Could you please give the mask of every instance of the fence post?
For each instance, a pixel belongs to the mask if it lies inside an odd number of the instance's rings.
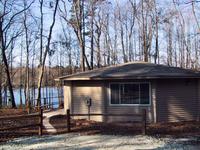
[[[70,126],[70,109],[67,109],[67,131],[70,132],[71,131]]]
[[[51,103],[51,98],[49,97],[48,107],[50,110],[51,105],[50,107]]]
[[[90,120],[90,106],[88,106],[88,120]]]
[[[44,98],[44,107],[46,110],[46,98]]]
[[[27,102],[27,113],[30,114],[30,99],[25,101]]]
[[[39,110],[40,112],[41,104],[41,98],[40,98],[38,99],[37,100],[37,110]]]
[[[42,131],[44,130],[42,130],[43,128],[43,108],[40,108],[39,113],[39,133],[38,133],[41,137],[43,133]]]
[[[142,127],[143,125],[142,130],[143,135],[146,135],[146,109],[143,109],[142,112],[142,123],[143,124]]]

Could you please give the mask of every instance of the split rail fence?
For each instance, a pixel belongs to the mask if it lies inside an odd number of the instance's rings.
[[[33,124],[26,125],[14,126],[2,128],[0,128],[0,131],[16,130],[18,129],[25,128],[29,128],[33,127],[38,126],[38,135],[40,135],[40,137],[43,133],[43,110],[42,108],[38,111],[40,112],[35,114],[21,115],[15,115],[3,117],[0,117],[0,121],[3,122],[7,120],[15,121],[16,120],[24,119],[28,119],[37,117],[38,118],[38,122]],[[26,122],[23,123],[26,124]]]
[[[64,102],[63,101],[63,96],[59,96],[57,97],[45,97],[40,99],[41,103],[41,106],[45,109],[50,109],[64,107],[62,106]],[[37,108],[38,107],[37,104],[38,99],[32,99],[31,101],[33,108]]]
[[[116,117],[123,116],[127,117],[125,116],[136,117],[140,117],[141,119],[140,124],[141,122],[142,128],[142,134],[144,134],[145,136],[146,132],[146,122],[147,124],[146,115],[146,111],[144,108],[141,113],[135,114],[113,114],[109,113],[109,114],[98,113],[82,114],[74,113],[70,113],[70,109],[67,109],[67,131],[70,132],[71,132],[71,117],[80,116],[78,117],[83,116],[88,116],[88,118],[91,116],[114,116]]]

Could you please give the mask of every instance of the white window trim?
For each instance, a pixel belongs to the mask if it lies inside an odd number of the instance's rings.
[[[149,82],[113,82],[109,83],[109,92],[108,90],[109,96],[109,106],[151,106],[151,101],[152,97],[151,92],[151,83]],[[111,104],[111,85],[114,84],[149,84],[149,104]],[[119,96],[121,102],[121,97],[119,94]],[[139,91],[140,93],[140,90]],[[140,94],[139,95],[140,97]],[[140,102],[140,99],[139,100]]]

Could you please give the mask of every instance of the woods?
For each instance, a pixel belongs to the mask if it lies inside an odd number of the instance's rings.
[[[123,1],[117,0],[54,0],[21,0],[17,1],[13,0],[0,0],[0,50],[0,109],[3,105],[3,101],[10,99],[12,108],[16,108],[17,106],[13,90],[19,87],[20,91],[20,96],[24,94],[26,100],[25,105],[30,108],[33,104],[32,100],[37,98],[37,106],[41,106],[41,89],[47,87],[60,87],[60,82],[56,85],[54,81],[56,77],[83,71],[134,61],[141,61],[196,70],[200,68],[199,64],[200,50],[199,39],[200,41],[199,9],[200,5],[199,1],[178,1],[170,0],[166,1],[150,0],[127,0]],[[20,97],[20,105],[22,106],[22,100]],[[46,89],[50,96],[51,92]]]

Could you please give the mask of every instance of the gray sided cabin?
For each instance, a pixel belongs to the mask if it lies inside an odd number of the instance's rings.
[[[200,73],[190,70],[180,68],[141,62],[136,62],[103,68],[76,74],[61,77],[56,80],[64,81],[64,110],[70,109],[72,113],[87,114],[88,112],[88,103],[90,103],[90,113],[104,113],[121,114],[140,113],[142,109],[146,109],[148,121],[152,123],[161,122],[171,122],[182,121],[199,120],[200,108]],[[137,117],[123,116],[124,117],[108,116],[91,116],[91,120],[102,121],[134,121],[138,119]]]

